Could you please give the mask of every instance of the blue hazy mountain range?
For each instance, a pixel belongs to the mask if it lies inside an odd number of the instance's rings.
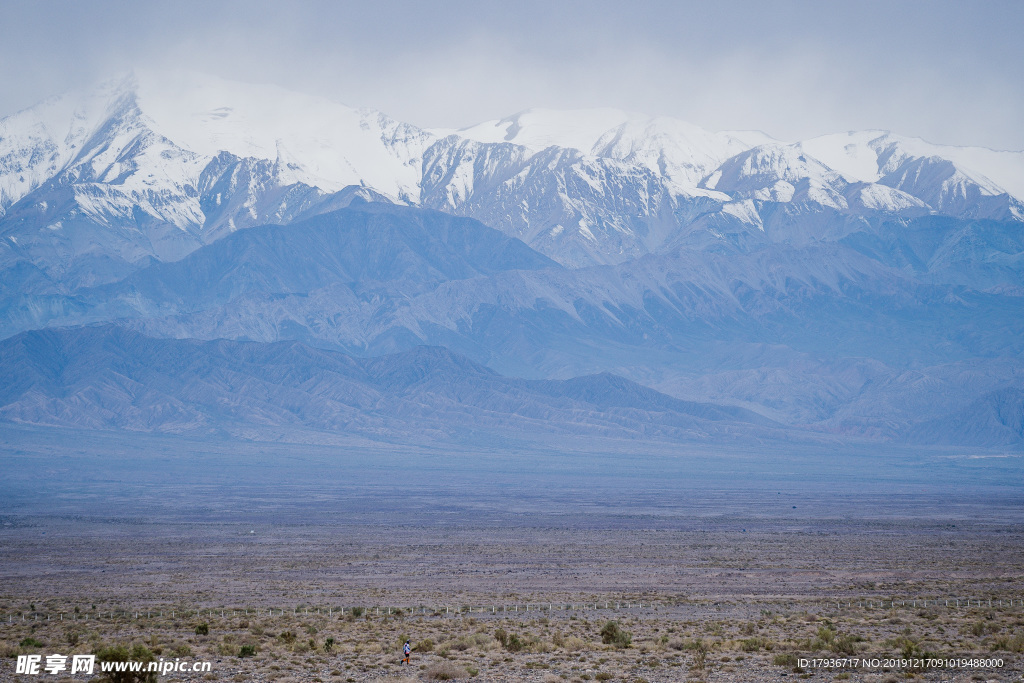
[[[361,359],[292,342],[271,343],[153,339],[113,326],[27,332],[0,342],[0,364],[7,380],[0,392],[0,417],[6,421],[79,428],[272,438],[311,437],[417,442],[442,441],[480,442],[517,435],[524,444],[543,435],[599,436],[625,439],[686,440],[754,434],[769,437],[778,425],[748,410],[678,400],[614,375],[604,374],[559,381],[509,379],[441,347],[421,347],[403,353]]]
[[[758,133],[710,133],[684,123],[617,112],[528,112],[461,131],[421,130],[374,112],[237,84],[132,77],[53,100],[0,121],[0,337],[5,345],[3,419],[36,424],[128,429],[245,431],[250,436],[352,429],[361,438],[408,439],[416,430],[407,394],[380,387],[372,357],[415,374],[444,360],[464,373],[430,375],[455,387],[487,375],[495,401],[457,390],[417,394],[431,433],[463,433],[475,419],[487,433],[527,431],[520,409],[562,433],[651,435],[666,439],[749,438],[836,438],[1006,448],[1023,446],[1024,345],[1024,154],[937,146],[875,130],[785,144]],[[348,363],[364,374],[347,376],[337,402],[317,408],[325,394],[257,372],[258,361],[232,368],[234,389],[202,399],[189,388],[208,384],[235,352],[257,358],[293,358],[300,376]],[[297,400],[294,412],[268,414],[273,394]],[[291,119],[261,119],[267,96]],[[150,376],[144,370],[177,353],[182,361]],[[595,400],[603,390],[632,398],[607,405]],[[582,412],[559,412],[554,400],[580,402]],[[384,396],[376,409],[353,396]],[[530,394],[519,409],[508,392]],[[33,344],[51,351],[32,358]]]
[[[998,416],[1019,410],[1020,352],[1024,337],[1021,296],[922,282],[848,245],[819,243],[798,248],[768,243],[759,248],[681,249],[616,266],[568,269],[477,221],[410,207],[363,203],[285,226],[264,226],[238,231],[175,262],[153,264],[117,282],[64,295],[16,297],[3,312],[10,329],[112,321],[152,338],[240,339],[270,343],[286,339],[366,357],[404,352],[425,344],[444,346],[511,375],[544,378],[616,371],[664,388],[689,401],[745,408],[793,428],[866,437],[990,445],[1017,443],[1020,424]],[[991,414],[997,417],[974,431],[922,429],[931,420],[943,425]]]

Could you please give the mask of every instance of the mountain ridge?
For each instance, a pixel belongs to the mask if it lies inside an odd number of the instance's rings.
[[[338,193],[429,207],[482,220],[569,267],[620,263],[660,248],[704,215],[730,215],[755,229],[774,205],[805,211],[839,210],[854,216],[914,216],[926,214],[1024,221],[1024,153],[987,153],[979,148],[949,148],[875,131],[784,143],[750,133],[711,133],[681,121],[605,110],[566,112],[532,110],[460,131],[420,129],[372,110],[354,108],[270,86],[246,85],[186,72],[138,72],[76,95],[68,94],[0,120],[0,265],[11,279],[28,266],[47,275],[53,290],[112,281],[151,260],[174,260],[237,229],[294,219],[339,206]],[[757,173],[738,157],[762,158]],[[721,181],[728,168],[733,180]]]
[[[458,440],[487,438],[488,434],[532,433],[678,441],[705,440],[713,434],[749,438],[771,434],[778,426],[751,411],[680,401],[619,377],[611,381],[608,375],[577,378],[571,382],[507,379],[442,347],[420,347],[395,355],[361,359],[292,342],[273,343],[153,339],[110,325],[24,333],[0,342],[0,372],[10,379],[0,391],[0,421],[41,426],[196,434],[251,434],[254,427],[266,435],[284,434],[278,431],[320,432],[372,440]]]
[[[1024,231],[1017,199],[977,168],[1015,179],[1015,157],[963,147],[953,151],[881,131],[841,134],[788,143],[746,133],[714,134],[680,122],[634,114],[528,111],[465,131],[415,129],[375,112],[264,88],[182,77],[175,83],[122,81],[84,95],[87,107],[68,97],[0,121],[0,221],[0,338],[39,328],[109,323],[155,338],[300,343],[365,359],[427,345],[444,346],[504,375],[558,381],[610,372],[687,401],[746,408],[797,431],[896,441],[913,438],[921,424],[962,424],[974,414],[984,426],[969,433],[980,443],[1014,443],[1014,393],[1021,385]],[[366,181],[383,173],[387,192]],[[159,103],[184,87],[181,101]],[[952,444],[956,435],[932,429]]]

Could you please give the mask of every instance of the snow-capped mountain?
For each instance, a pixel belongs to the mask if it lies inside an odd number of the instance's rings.
[[[22,270],[11,287],[71,287],[116,279],[151,260],[174,260],[237,229],[270,222],[288,222],[308,213],[344,206],[354,197],[415,201],[418,194],[420,155],[431,135],[370,110],[359,110],[266,86],[244,86],[206,77],[140,73],[110,82],[94,90],[65,95],[0,120],[0,230],[5,238],[0,249],[0,268]]]
[[[175,260],[238,229],[266,223],[284,223],[346,205],[354,197],[423,206],[482,220],[569,267],[620,263],[664,249],[744,235],[741,240],[806,241],[844,238],[849,220],[902,221],[928,215],[1016,222],[1024,220],[1024,153],[937,146],[879,131],[831,135],[788,144],[756,132],[713,133],[677,120],[611,110],[566,111],[532,110],[462,130],[424,130],[377,113],[270,86],[241,84],[189,73],[138,72],[92,89],[67,94],[0,120],[0,291],[62,291],[115,280],[153,261]]]
[[[0,338],[49,327],[68,327],[69,349],[97,323],[113,323],[159,341],[142,343],[176,358],[193,346],[163,343],[169,339],[237,340],[257,355],[274,352],[260,346],[288,340],[363,357],[441,345],[506,375],[550,380],[611,371],[685,400],[748,409],[793,429],[890,439],[1019,446],[1024,299],[1024,153],[938,146],[880,131],[845,133],[786,143],[755,132],[710,132],[680,121],[612,110],[566,111],[532,110],[462,130],[425,130],[385,116],[269,86],[245,85],[193,74],[141,72],[51,100],[0,120]],[[53,420],[71,383],[35,392],[41,375],[19,375],[24,358],[16,353],[1,371],[20,378],[17,418],[40,424],[77,424],[86,414]],[[95,403],[125,411],[178,399],[174,392],[155,398],[130,382]],[[518,424],[519,397],[503,390],[485,409],[513,414],[494,423]],[[472,392],[458,395],[462,411],[479,409]],[[273,393],[297,391],[289,382],[272,383]],[[272,402],[254,401],[245,409],[260,412]],[[376,420],[380,415],[350,413],[353,420]],[[624,418],[603,412],[601,426]],[[297,405],[311,406],[321,399],[301,396]]]
[[[727,159],[754,146],[775,141],[767,135],[757,132],[729,133],[713,133],[679,120],[666,117],[653,117],[611,109],[565,111],[532,109],[498,121],[487,122],[458,132],[461,137],[485,143],[509,142],[538,152],[549,147],[571,148],[588,155],[616,160],[645,167],[665,179],[671,192],[687,194],[710,194],[699,189],[700,181]]]
[[[0,210],[4,210],[63,170],[88,167],[101,182],[124,184],[127,191],[196,180],[199,172],[188,163],[203,165],[225,152],[235,157],[276,162],[281,179],[287,184],[302,183],[330,193],[351,185],[368,185],[391,196],[416,202],[420,177],[419,163],[423,151],[435,135],[393,120],[374,110],[361,110],[273,86],[242,84],[192,73],[139,71],[86,91],[69,93],[0,120],[4,171],[0,185]],[[182,224],[196,216],[182,216]],[[137,158],[134,168],[125,166]]]

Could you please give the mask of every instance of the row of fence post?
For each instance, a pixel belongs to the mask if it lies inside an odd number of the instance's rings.
[[[181,612],[177,610],[121,610],[99,611],[92,614],[92,620],[123,618],[137,619],[158,617],[163,618],[166,611],[170,618],[219,618],[247,616],[284,616],[288,611],[281,608],[208,608],[210,609]],[[488,613],[488,607],[491,614],[518,612],[522,606],[524,612],[595,610],[604,609],[613,610],[644,608],[645,602],[607,601],[603,603],[530,603],[506,605],[456,606],[453,612],[457,614]],[[387,616],[402,613],[429,615],[453,613],[452,605],[441,607],[415,606],[411,607],[341,607],[313,608],[313,614],[333,617],[336,610],[340,616],[358,611],[362,614],[373,608],[375,615],[381,615],[384,609]],[[18,613],[19,620],[9,613],[6,623],[44,620],[49,621],[54,617],[63,622],[66,614],[73,621],[89,621],[90,614],[69,611],[55,614],[38,612]],[[292,616],[311,614],[309,607],[293,607]],[[653,603],[647,602],[646,606],[651,607]]]
[[[825,606],[830,609],[856,608],[937,607],[959,608],[984,607],[1024,607],[1024,599],[1012,598],[967,599],[963,598],[939,598],[935,599],[887,600],[841,600],[825,602]],[[534,603],[472,606],[462,605],[454,608],[456,614],[488,613],[495,614],[519,613],[522,606],[524,612],[553,612],[562,611],[642,609],[656,607],[654,602],[607,601],[590,603]],[[163,617],[166,611],[171,618],[220,618],[244,616],[284,616],[288,611],[282,608],[207,608],[209,609],[181,612],[177,610],[112,610],[93,613],[92,620],[123,618],[139,619],[144,618]],[[69,611],[56,614],[36,612],[23,613],[9,614],[6,623],[57,619],[65,622],[65,614],[73,621],[89,621],[90,614]],[[373,607],[375,616],[383,614],[390,615],[401,613],[428,615],[451,614],[453,609],[449,604],[443,607],[421,606],[408,607]],[[292,616],[315,614],[333,618],[335,611],[341,616],[351,613],[369,613],[369,607],[314,608],[292,607]]]

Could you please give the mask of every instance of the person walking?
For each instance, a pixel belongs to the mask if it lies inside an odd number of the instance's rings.
[[[403,647],[403,653],[404,657],[402,663],[409,665],[410,663],[411,646],[409,640],[406,640]]]

